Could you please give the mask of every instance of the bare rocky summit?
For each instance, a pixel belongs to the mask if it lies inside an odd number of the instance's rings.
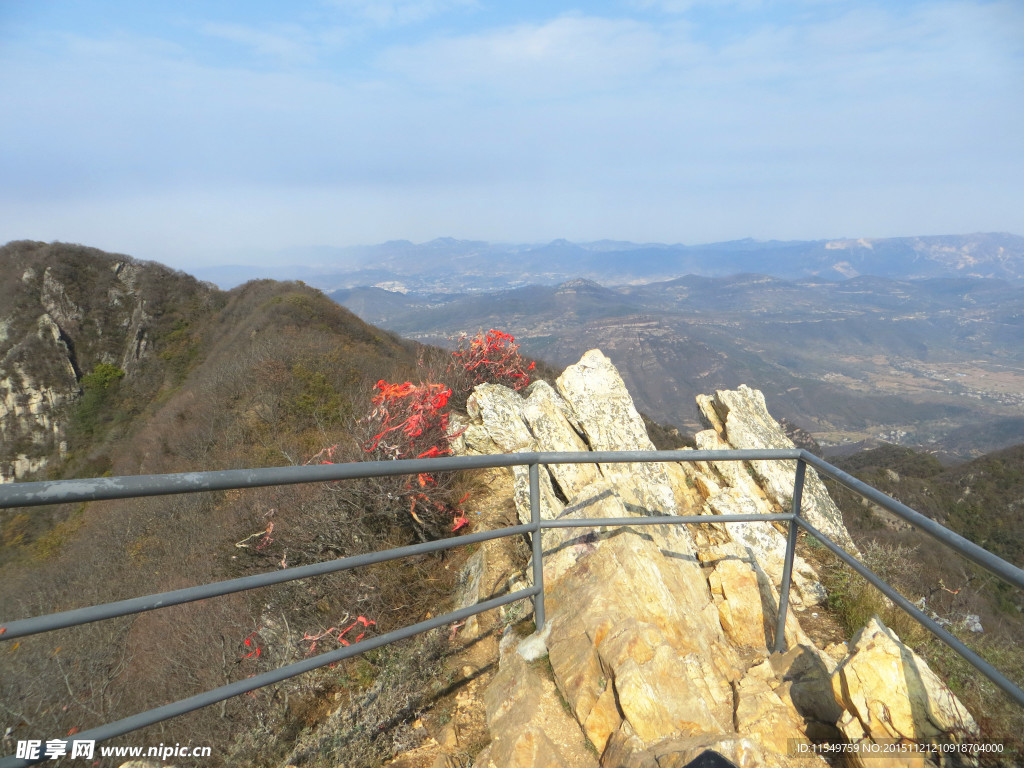
[[[852,642],[818,649],[790,610],[786,621],[787,653],[772,653],[785,536],[770,523],[715,523],[717,514],[786,511],[793,480],[793,463],[698,462],[636,465],[559,465],[542,469],[542,513],[545,518],[602,518],[675,514],[707,515],[707,525],[547,530],[544,535],[547,622],[541,634],[520,638],[510,617],[500,646],[498,670],[482,695],[491,742],[474,760],[478,768],[542,766],[613,766],[617,768],[668,768],[684,765],[708,748],[720,752],[742,767],[827,765],[821,757],[797,753],[795,745],[832,740],[869,743],[884,739],[916,741],[958,739],[978,735],[972,716],[917,656],[875,618]],[[618,372],[601,352],[593,349],[558,378],[555,388],[538,381],[520,394],[488,384],[477,388],[469,403],[469,420],[458,443],[462,453],[653,448]],[[697,435],[700,448],[792,447],[758,391],[743,387],[699,399],[709,429]],[[802,512],[837,541],[853,546],[838,511],[810,469]],[[814,569],[801,560],[796,567],[794,602],[810,605],[825,597]],[[528,519],[526,472],[515,472],[510,484],[519,518]],[[470,566],[482,573],[499,542],[490,542],[475,554]],[[874,757],[868,763],[876,768],[923,763]],[[463,603],[489,596],[477,577]],[[546,648],[549,666],[538,660]],[[431,764],[447,765],[442,754]]]

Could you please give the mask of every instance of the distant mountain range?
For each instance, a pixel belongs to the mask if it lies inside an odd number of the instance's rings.
[[[764,275],[746,274],[727,277],[688,276],[664,282],[611,287],[578,278],[553,287],[538,285],[488,293],[401,293],[373,287],[337,290],[328,294],[369,323],[427,342],[444,344],[455,334],[496,327],[515,334],[525,352],[559,366],[575,361],[587,348],[600,347],[619,367],[638,405],[657,420],[692,429],[698,428],[694,395],[745,383],[764,390],[773,413],[807,429],[832,450],[878,440],[928,446],[963,458],[1024,441],[1024,285],[1002,279],[953,277],[900,281],[879,277],[860,277],[837,281],[815,278],[792,281]]]
[[[636,243],[606,240],[584,243],[557,240],[544,244],[503,244],[442,238],[419,244],[403,240],[368,246],[304,248],[239,255],[247,263],[257,262],[287,265],[274,267],[216,266],[195,270],[196,276],[227,288],[255,278],[300,279],[325,291],[372,285],[392,290],[443,293],[488,291],[532,285],[556,285],[575,278],[586,278],[605,285],[623,285],[666,280],[687,275],[718,277],[741,273],[758,273],[791,280],[809,278],[840,280],[868,274],[900,280],[945,277],[977,277],[1024,281],[1024,237],[1001,233],[896,238],[801,241],[761,241],[750,239],[699,245]]]

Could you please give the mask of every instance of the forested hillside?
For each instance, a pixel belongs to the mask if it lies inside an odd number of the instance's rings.
[[[52,401],[45,444],[24,429],[21,445],[48,457],[43,477],[123,475],[304,463],[329,446],[335,461],[364,459],[375,382],[415,380],[432,352],[368,325],[303,283],[252,282],[226,293],[162,267],[68,245],[13,244],[3,250],[4,347],[0,353],[8,372],[29,371],[34,387],[63,393]],[[0,616],[8,620],[156,592],[410,542],[423,533],[411,523],[407,497],[380,484],[373,486],[288,488],[56,506],[0,512]],[[304,656],[312,648],[303,638],[369,616],[375,631],[388,631],[447,598],[451,575],[430,557],[397,576],[378,568],[39,635],[5,647],[0,703],[12,739],[67,734],[197,693]],[[323,697],[337,694],[337,683],[325,688],[313,677],[197,712],[133,737],[137,740],[225,745],[239,763],[272,762],[276,755],[250,741],[268,728],[298,728],[315,720]],[[381,655],[360,661],[364,684]],[[373,497],[373,517],[366,517],[362,499]],[[131,292],[122,278],[126,269],[134,273]],[[44,312],[59,330],[39,325]]]
[[[838,461],[847,471],[1018,566],[1024,568],[1024,445],[1011,447],[950,468],[945,467],[929,454],[898,446],[888,445],[860,453]],[[877,529],[885,521],[866,515],[869,528]]]

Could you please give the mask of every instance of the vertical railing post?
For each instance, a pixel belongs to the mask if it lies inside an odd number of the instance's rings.
[[[792,573],[798,530],[798,526],[795,519],[789,522],[789,527],[784,565],[779,595],[779,602],[774,645],[774,652],[782,652],[786,650],[785,628],[791,587]],[[802,493],[806,469],[806,464],[803,459],[799,459],[797,463],[792,504],[792,512],[794,518],[799,516],[801,507]]]
[[[534,598],[534,607],[536,631],[539,632],[543,629],[545,621],[544,600],[542,535],[540,509],[539,464],[533,462],[529,467],[529,477],[530,499],[531,522],[533,526],[532,543],[533,557],[533,576],[534,586],[537,592]]]

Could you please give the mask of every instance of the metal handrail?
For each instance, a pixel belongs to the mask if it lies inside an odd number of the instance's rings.
[[[545,622],[542,529],[555,528],[769,521],[789,522],[773,650],[785,649],[785,629],[798,528],[806,530],[1024,707],[1024,691],[800,516],[805,473],[808,464],[898,516],[1014,586],[1024,589],[1024,571],[802,449],[760,449],[756,450],[717,450],[562,452],[540,452],[340,464],[36,482],[0,485],[0,509],[61,503],[126,498],[432,472],[519,466],[529,467],[531,523],[230,580],[0,624],[0,641],[309,577],[520,534],[532,534],[533,586],[271,671],[77,734],[76,739],[100,742],[185,713],[521,599],[533,598],[536,628],[542,630]],[[540,511],[539,466],[552,464],[797,460],[791,512],[779,514],[715,515],[541,520]],[[0,758],[0,768],[19,768],[43,761],[39,759]]]

